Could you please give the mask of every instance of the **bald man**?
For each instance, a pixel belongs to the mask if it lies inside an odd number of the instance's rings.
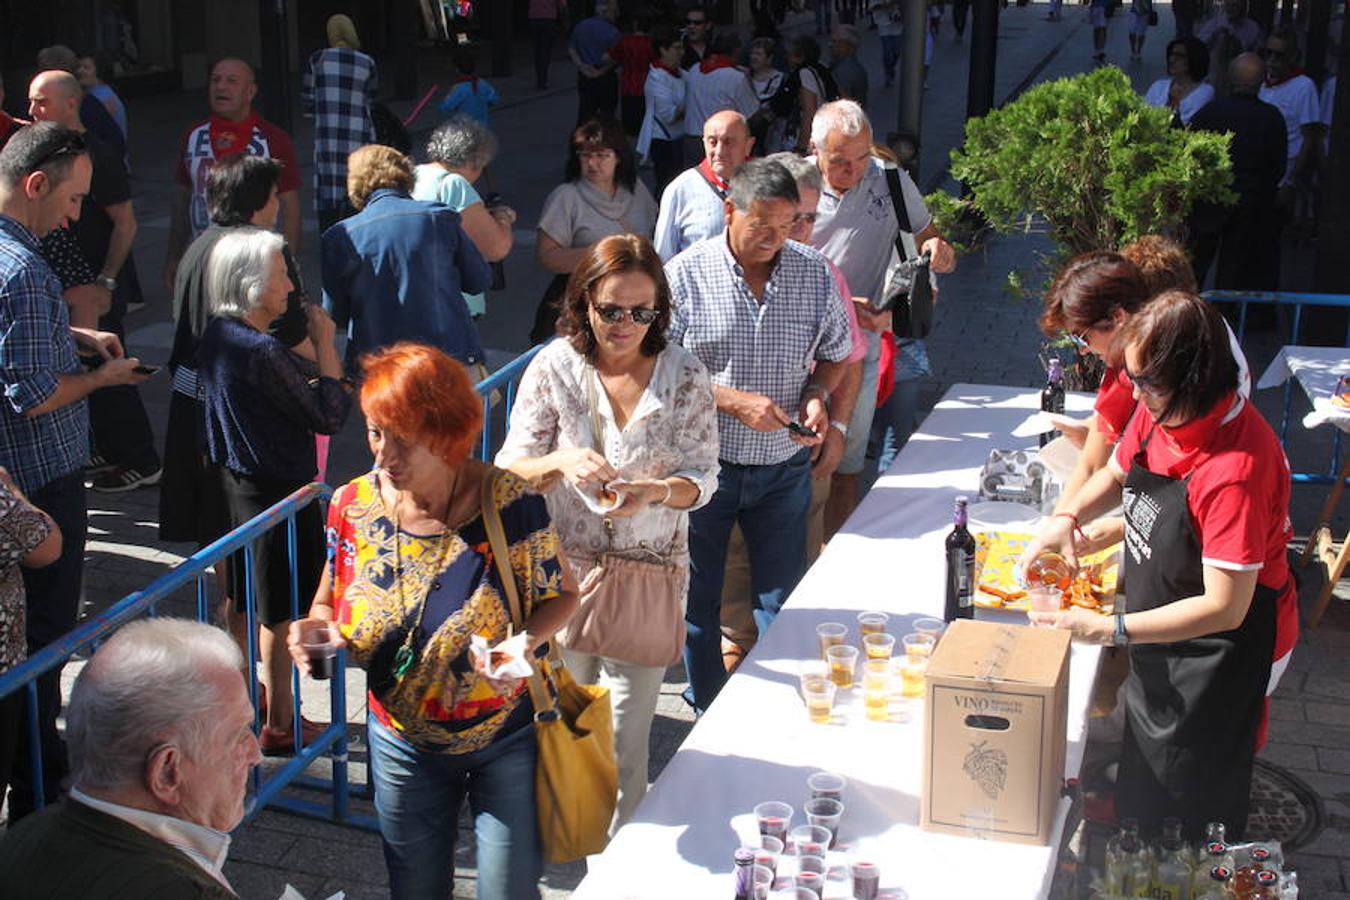
[[[245,61],[235,58],[224,58],[212,67],[208,84],[211,115],[208,120],[188,130],[184,137],[175,177],[178,186],[172,213],[164,276],[166,286],[172,293],[178,263],[188,244],[211,224],[205,198],[206,176],[215,161],[229,155],[244,153],[278,160],[282,167],[277,187],[280,204],[280,226],[292,254],[298,256],[301,231],[301,216],[299,200],[300,171],[292,139],[284,130],[262,119],[252,107],[258,89],[253,68]]]
[[[750,155],[754,142],[745,116],[735,110],[724,110],[709,116],[703,125],[702,139],[703,160],[671,181],[662,194],[653,245],[663,260],[667,261],[699,240],[721,233],[725,227],[725,201],[730,177]]]
[[[1287,165],[1287,126],[1278,108],[1258,98],[1267,73],[1264,61],[1256,53],[1241,53],[1229,66],[1229,94],[1220,96],[1195,113],[1189,127],[1233,134],[1229,149],[1238,201],[1233,207],[1199,203],[1190,218],[1191,248],[1196,279],[1203,287],[1210,267],[1217,260],[1214,287],[1250,290],[1274,290],[1278,288],[1279,259],[1279,218],[1276,212],[1276,196]]]
[[[138,229],[123,153],[85,128],[80,111],[85,93],[75,77],[62,69],[40,72],[29,86],[30,114],[36,122],[52,122],[83,135],[92,165],[91,188],[82,200],[80,217],[67,228],[53,229],[41,242],[42,251],[62,285],[73,326],[112,332],[126,345],[124,319],[129,304],[141,300],[140,286],[128,257]],[[95,391],[89,398],[89,419],[95,452],[86,474],[90,489],[105,492],[121,492],[158,483],[162,466],[146,410],[135,385],[120,385]]]

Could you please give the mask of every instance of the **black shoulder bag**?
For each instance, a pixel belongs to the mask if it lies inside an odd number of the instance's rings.
[[[922,339],[927,337],[931,329],[933,314],[933,297],[929,271],[930,260],[926,254],[911,257],[902,239],[904,233],[913,234],[903,194],[899,172],[893,166],[886,166],[884,170],[893,207],[899,227],[894,245],[902,263],[890,273],[878,309],[893,309],[893,333],[900,338]]]

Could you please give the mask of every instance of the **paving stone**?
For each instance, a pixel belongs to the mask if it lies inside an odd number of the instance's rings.
[[[1297,870],[1301,895],[1305,897],[1316,898],[1325,896],[1326,892],[1342,891],[1346,889],[1347,885],[1342,867],[1343,861],[1334,857],[1313,854],[1301,849],[1286,856],[1286,867]]]
[[[1350,728],[1341,727],[1311,722],[1290,722],[1280,722],[1272,728],[1272,738],[1284,742],[1333,748],[1350,746]]]
[[[1273,722],[1284,721],[1305,721],[1303,704],[1288,697],[1276,696],[1270,705],[1270,717]]]
[[[1350,704],[1336,704],[1311,701],[1305,704],[1306,718],[1309,722],[1341,726],[1350,726]]]
[[[1317,748],[1316,753],[1320,769],[1327,772],[1350,775],[1350,749]],[[1350,853],[1350,846],[1346,850]]]
[[[280,897],[287,884],[293,885],[307,900],[324,900],[331,892],[321,893],[322,878],[314,875],[299,873],[283,869],[230,859],[224,869],[226,877],[240,897],[250,900],[275,900]]]
[[[1311,842],[1300,849],[1300,853],[1315,856],[1329,857],[1338,859],[1344,857],[1350,849],[1350,822],[1347,822],[1347,829],[1331,827],[1326,828]]]
[[[324,879],[345,880],[356,882],[372,882],[382,876],[385,870],[383,856],[377,836],[371,835],[371,840],[360,844],[344,844],[336,845],[313,838],[303,838],[295,843],[277,865],[285,871],[310,874]]]
[[[1317,760],[1317,753],[1313,747],[1271,741],[1265,746],[1259,755],[1262,759],[1284,768],[1295,770],[1314,770],[1318,769]]]
[[[299,838],[288,829],[279,829],[254,826],[239,829],[232,837],[229,855],[230,860],[275,866],[289,851]]]
[[[1308,694],[1323,697],[1329,697],[1347,701],[1350,701],[1350,680],[1342,673],[1339,677],[1330,675],[1316,674],[1309,674],[1302,689]]]

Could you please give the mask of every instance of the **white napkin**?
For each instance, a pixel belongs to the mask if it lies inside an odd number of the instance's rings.
[[[532,673],[532,666],[526,656],[525,633],[521,632],[492,648],[488,644],[485,638],[477,634],[471,635],[470,649],[476,655],[488,660],[485,674],[491,679],[528,678]],[[493,651],[502,658],[493,665]]]
[[[602,502],[600,496],[600,491],[589,486],[584,488],[573,483],[569,482],[579,495],[589,510],[598,515],[607,515],[622,506],[628,500],[628,495],[616,492],[617,496],[617,502],[607,505]],[[627,481],[620,479],[608,483],[605,487],[612,491],[615,486],[621,486],[631,484]]]

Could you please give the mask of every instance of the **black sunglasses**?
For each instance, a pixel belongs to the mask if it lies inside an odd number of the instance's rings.
[[[80,134],[72,132],[66,137],[64,141],[50,150],[31,165],[30,173],[35,172],[63,156],[70,155],[78,155],[87,152],[87,143]]]
[[[613,325],[621,323],[627,315],[636,325],[647,326],[655,322],[658,316],[658,310],[644,307],[627,308],[614,305],[606,305],[592,304],[592,307],[605,323]]]

